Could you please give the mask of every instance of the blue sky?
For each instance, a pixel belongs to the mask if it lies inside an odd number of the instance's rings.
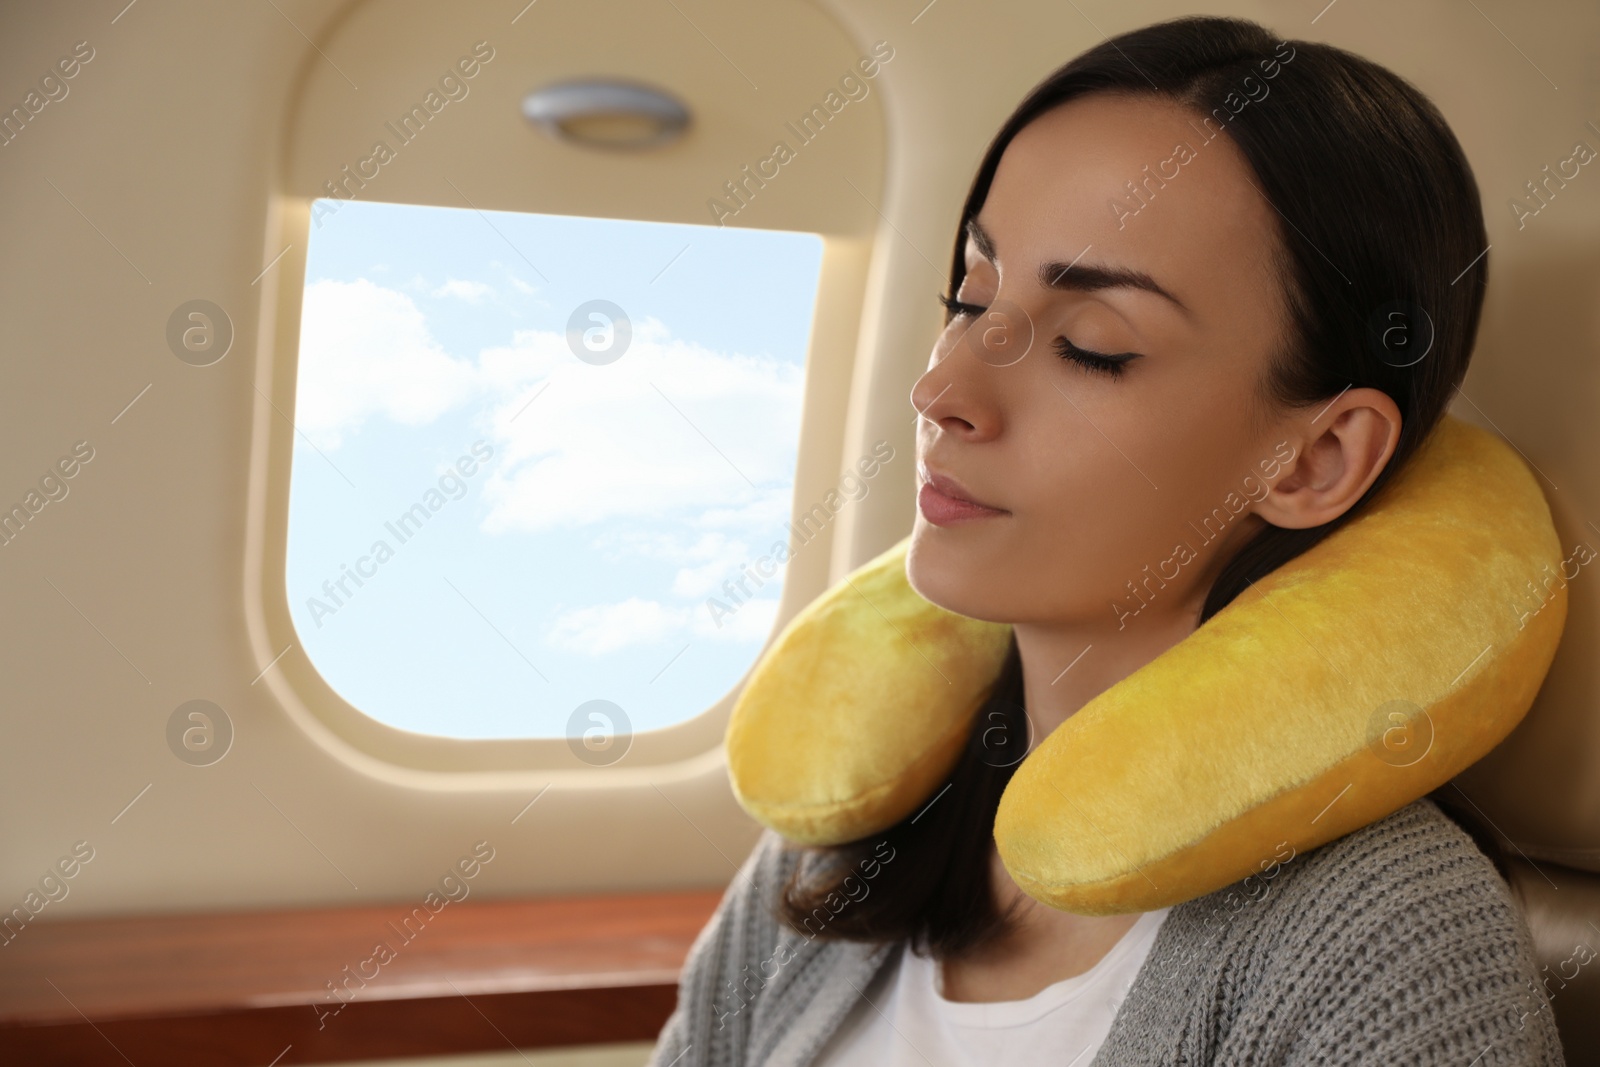
[[[595,698],[615,702],[636,732],[677,723],[706,709],[739,679],[772,627],[783,572],[716,625],[705,601],[788,532],[808,338],[823,247],[816,235],[350,201],[319,212],[311,233],[300,344],[287,563],[288,597],[301,642],[326,680],[358,709],[390,725],[418,732],[468,738],[564,736],[574,708]],[[612,363],[575,355],[566,333],[574,310],[597,299],[622,308],[632,339]],[[605,318],[589,318],[590,344],[618,336]]]

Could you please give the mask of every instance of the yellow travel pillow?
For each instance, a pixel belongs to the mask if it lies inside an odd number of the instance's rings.
[[[1563,557],[1547,504],[1526,464],[1498,437],[1447,414],[1390,488],[1349,524],[1253,585],[1191,634],[1091,700],[1045,738],[1017,767],[1000,801],[993,831],[1000,856],[1019,888],[1049,906],[1086,915],[1153,910],[1205,895],[1379,819],[1434,789],[1489,752],[1527,712],[1555,654],[1567,613],[1565,583],[1548,580]],[[725,740],[737,800],[758,821],[798,844],[836,844],[881,832],[929,802],[953,769],[1008,649],[1011,627],[955,615],[920,598],[904,576],[908,538],[846,577],[794,617],[758,664],[734,707]]]

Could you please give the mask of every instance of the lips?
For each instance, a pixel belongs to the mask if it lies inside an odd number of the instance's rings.
[[[959,483],[945,475],[930,470],[922,467],[923,482],[918,495],[919,510],[929,522],[939,526],[947,526],[959,523],[1004,515],[1009,512],[976,501]]]

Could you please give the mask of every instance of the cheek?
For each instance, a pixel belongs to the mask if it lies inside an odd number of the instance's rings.
[[[1240,459],[1260,431],[1255,424],[1254,385],[1264,369],[1265,358],[1251,354],[1261,345],[1243,334],[1230,334],[1227,339],[1176,353],[1140,379],[1129,381],[1091,418],[1105,447],[1123,453],[1123,470],[1161,498],[1156,504],[1182,521],[1181,507],[1210,497],[1209,487],[1235,482],[1252,461]]]
[[[1148,481],[1146,465],[1132,458],[1138,450],[1128,446],[1139,438],[1121,433],[1108,438],[1074,412],[1075,426],[1062,429],[1056,448],[1034,458],[1026,522],[1019,523],[1017,559],[1038,577],[1034,588],[1039,596],[1080,606],[1086,600],[1103,600],[1133,575],[1153,539],[1161,539],[1162,509],[1169,497]]]
[[[1228,480],[1218,472],[1227,465],[1229,435],[1206,423],[1205,409],[1193,403],[1171,409],[1132,389],[1116,394],[1130,382],[1080,385],[1071,405],[1064,398],[1054,411],[1042,411],[1036,424],[1018,435],[1023,444],[1013,466],[1019,495],[1012,543],[1005,547],[1013,613],[1044,618],[1111,612],[1109,604],[1128,596],[1128,582],[1141,583],[1153,572],[1167,575],[1166,601],[1186,596],[1198,579],[1200,567],[1168,564],[1180,542],[1192,545],[1197,562],[1208,549],[1188,522],[1201,523],[1211,504],[1210,490]]]

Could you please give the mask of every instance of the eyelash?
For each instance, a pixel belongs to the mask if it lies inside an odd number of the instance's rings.
[[[1114,379],[1123,376],[1128,364],[1135,356],[1113,357],[1080,348],[1064,337],[1057,337],[1051,344],[1061,358],[1075,362],[1088,371],[1104,374]],[[950,316],[971,315],[975,317],[986,309],[980,306],[963,302],[942,293],[937,297]]]

